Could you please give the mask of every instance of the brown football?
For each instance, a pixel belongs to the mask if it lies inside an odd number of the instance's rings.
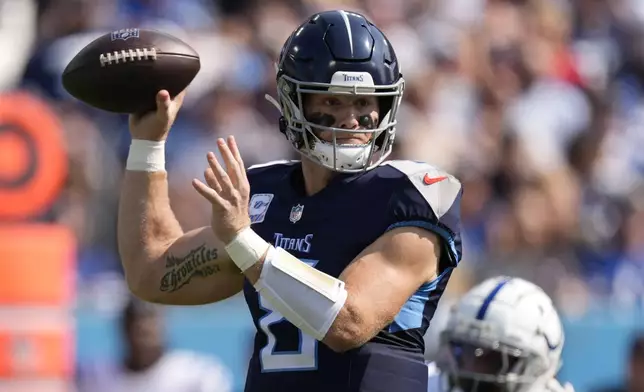
[[[156,92],[165,88],[173,98],[189,85],[200,70],[200,57],[193,48],[179,39],[168,34],[153,30],[131,28],[116,31],[103,35],[86,46],[72,59],[63,72],[62,79],[64,88],[74,97],[93,107],[116,113],[140,113],[154,109]]]

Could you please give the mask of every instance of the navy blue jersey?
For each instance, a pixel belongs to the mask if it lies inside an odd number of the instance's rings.
[[[427,390],[427,369],[423,359],[424,347],[423,337],[453,269],[461,259],[460,212],[461,183],[453,177],[427,164],[409,161],[391,161],[361,174],[338,174],[326,188],[311,196],[305,195],[301,164],[297,161],[281,161],[251,168],[248,172],[251,189],[250,212],[253,229],[265,240],[288,251],[299,259],[336,278],[360,252],[390,229],[406,226],[417,226],[432,231],[442,239],[443,246],[438,278],[421,286],[403,307],[393,322],[362,347],[343,353],[335,353],[322,343],[303,333],[271,308],[247,281],[243,291],[257,330],[254,348],[248,371],[246,392],[306,391],[363,392],[379,391],[418,392]]]

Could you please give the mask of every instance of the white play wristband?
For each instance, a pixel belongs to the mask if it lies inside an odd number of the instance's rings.
[[[251,227],[247,227],[247,228],[238,233],[236,237],[231,242],[225,246],[225,249],[231,259],[237,266],[243,272],[255,264],[264,256],[271,245],[260,237]]]
[[[154,141],[133,139],[130,146],[126,166],[126,170],[132,171],[155,172],[166,171],[165,166],[165,141]]]

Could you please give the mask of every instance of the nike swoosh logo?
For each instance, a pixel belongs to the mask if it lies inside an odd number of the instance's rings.
[[[424,178],[423,176],[423,183],[426,185],[431,185],[442,181],[448,178],[447,176],[431,177],[430,178],[428,174],[425,174]]]

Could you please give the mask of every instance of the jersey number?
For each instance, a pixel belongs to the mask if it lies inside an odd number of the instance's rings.
[[[268,343],[260,351],[260,362],[262,372],[289,371],[304,371],[317,369],[317,349],[318,341],[312,337],[303,333],[298,328],[299,338],[299,349],[296,351],[284,351],[276,352],[277,337],[269,330],[269,326],[279,323],[289,323],[280,313],[275,310],[269,302],[263,299],[260,294],[259,299],[259,306],[268,313],[259,320],[259,325],[262,330],[267,336]],[[318,260],[305,260],[302,261],[314,267]]]

